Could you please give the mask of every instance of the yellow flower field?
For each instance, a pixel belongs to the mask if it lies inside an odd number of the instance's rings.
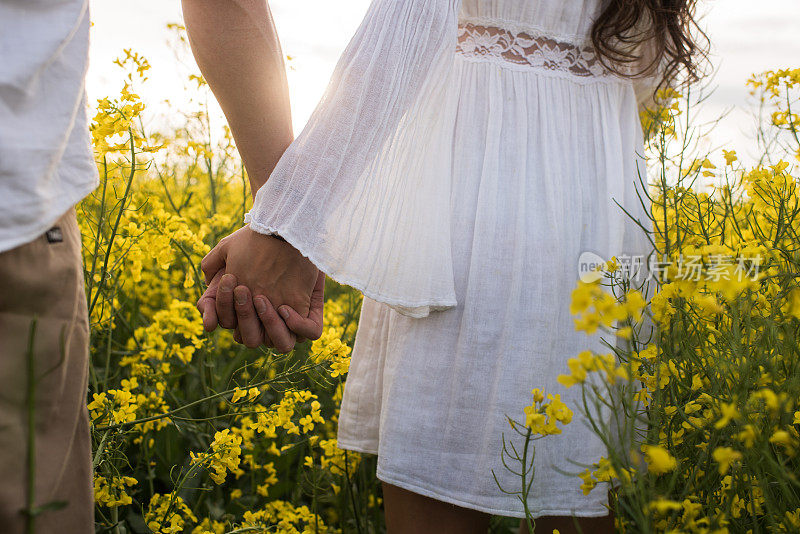
[[[119,94],[96,102],[92,133],[102,185],[77,207],[83,235],[87,295],[92,324],[89,408],[91,414],[98,532],[130,533],[331,532],[383,532],[384,526],[379,483],[374,479],[375,459],[336,448],[336,422],[361,303],[360,293],[327,280],[324,335],[286,355],[237,345],[227,330],[206,334],[194,304],[204,288],[198,262],[219,239],[238,228],[248,207],[247,180],[229,132],[210,132],[207,108],[186,109],[184,125],[169,132],[146,132],[143,106],[135,91],[146,81],[149,64],[129,50],[119,60],[124,86]],[[565,406],[557,391],[532,390],[532,398],[520,399],[519,414],[509,414],[513,429],[531,439],[559,439],[560,425],[571,424],[574,411],[586,410],[607,438],[609,453],[574,481],[588,493],[601,481],[613,482],[612,503],[620,532],[707,533],[800,532],[800,234],[798,100],[800,69],[765,73],[749,81],[766,111],[763,161],[754,168],[743,168],[732,149],[705,155],[683,141],[691,125],[683,122],[696,97],[669,92],[661,95],[667,105],[642,119],[649,136],[655,249],[662,254],[659,281],[650,303],[609,263],[601,280],[576,286],[572,306],[577,329],[605,331],[616,348],[607,354],[576,353],[559,380],[563,387],[584,388],[585,406]],[[727,184],[712,191],[692,189],[693,180],[716,176]],[[511,532],[519,522],[496,519],[493,532]],[[613,422],[599,418],[600,401],[613,410]],[[195,77],[197,91],[208,91],[201,78]],[[519,461],[525,466],[532,461],[527,449]]]
[[[324,336],[301,346],[290,356],[238,346],[226,330],[206,335],[194,303],[203,290],[199,262],[213,243],[239,226],[246,206],[245,179],[229,133],[224,131],[215,145],[210,144],[206,110],[197,109],[186,115],[185,127],[167,135],[143,132],[141,117],[144,108],[134,90],[137,83],[146,83],[147,60],[129,51],[118,61],[128,76],[120,96],[98,101],[92,129],[102,185],[78,207],[84,241],[87,293],[92,321],[92,357],[89,408],[93,424],[95,484],[98,530],[116,532],[305,532],[356,531],[379,524],[380,499],[359,456],[335,448],[335,424],[360,304],[360,294],[328,282]]]

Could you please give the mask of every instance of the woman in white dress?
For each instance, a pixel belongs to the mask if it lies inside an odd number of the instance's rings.
[[[576,415],[561,435],[536,442],[534,483],[528,504],[543,532],[572,532],[574,516],[586,532],[613,532],[603,487],[584,497],[576,474],[604,454],[604,446],[579,416],[579,388],[564,389],[555,378],[566,371],[566,360],[587,349],[608,352],[598,339],[575,331],[569,311],[570,294],[577,281],[580,255],[589,251],[605,259],[649,254],[649,240],[618,204],[647,226],[647,196],[637,187],[642,167],[643,136],[637,112],[659,86],[672,82],[680,69],[692,80],[696,73],[692,0],[375,0],[337,67],[326,94],[301,134],[288,147],[257,193],[245,227],[227,238],[203,261],[207,277],[238,279],[238,319],[233,313],[233,281],[213,307],[200,304],[207,326],[237,327],[237,337],[250,345],[264,343],[289,351],[297,336],[319,336],[318,314],[310,298],[320,272],[362,291],[365,297],[339,418],[338,447],[378,455],[377,477],[383,482],[389,532],[485,532],[490,514],[524,517],[522,502],[497,488],[493,472],[504,488],[518,488],[519,480],[501,465],[502,436],[520,446],[506,416],[520,419],[533,387],[560,394]],[[236,136],[239,109],[220,98]],[[273,311],[285,304],[294,308],[282,324]],[[206,75],[218,98],[225,83]]]

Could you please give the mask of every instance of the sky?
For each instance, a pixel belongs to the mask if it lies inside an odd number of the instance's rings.
[[[752,73],[770,69],[800,66],[800,0],[700,0],[701,25],[710,37],[712,45],[712,64],[716,72],[711,84],[714,91],[703,106],[702,117],[709,120],[732,108],[731,112],[714,131],[714,144],[735,148],[744,159],[752,152],[753,102],[745,83]],[[146,57],[152,66],[148,83],[139,91],[145,102],[156,115],[186,105],[186,75],[197,70],[190,57],[177,58],[168,44],[170,33],[166,28],[167,23],[182,21],[180,0],[91,0],[93,25],[90,64],[87,84],[90,101],[103,96],[117,94],[122,84],[121,70],[111,63],[128,47]],[[366,12],[370,0],[271,0],[270,4],[285,54],[293,58],[287,63],[295,133],[299,133],[321,96],[338,58]],[[171,102],[172,109],[161,103],[166,99]]]

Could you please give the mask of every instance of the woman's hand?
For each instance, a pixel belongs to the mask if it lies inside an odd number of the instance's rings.
[[[236,329],[237,335],[246,346],[253,347],[265,343],[276,348],[280,352],[288,352],[293,349],[297,335],[303,338],[316,339],[322,334],[322,308],[325,275],[291,245],[276,238],[257,233],[246,226],[222,240],[202,261],[201,266],[209,286],[198,302],[206,330],[213,330],[217,324],[227,329]],[[276,310],[281,313],[282,319],[277,315]]]

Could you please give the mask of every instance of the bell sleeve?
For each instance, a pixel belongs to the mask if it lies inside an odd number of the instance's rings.
[[[457,39],[457,18],[461,0],[374,0],[356,33],[339,60],[325,94],[301,133],[285,152],[266,183],[257,192],[249,218],[251,228],[258,233],[278,233],[330,277],[392,307],[401,314],[418,318],[456,305],[450,239],[450,195],[452,134],[455,112],[451,76]]]

